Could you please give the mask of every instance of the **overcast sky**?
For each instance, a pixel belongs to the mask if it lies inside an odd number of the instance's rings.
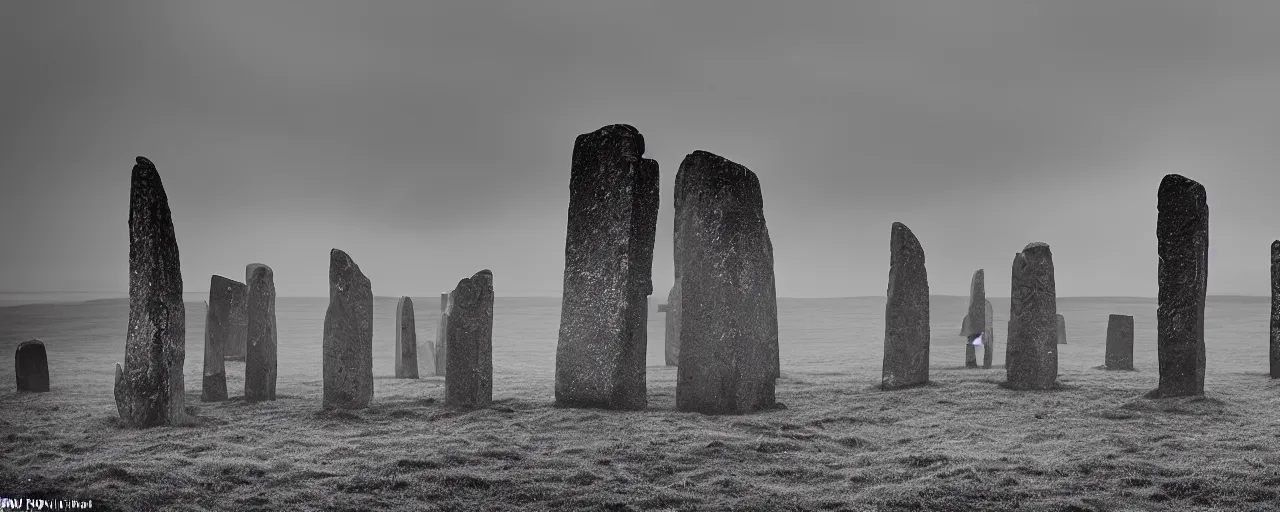
[[[329,248],[346,250],[370,278],[376,294],[432,296],[485,267],[493,270],[498,295],[559,295],[562,284],[570,162],[575,136],[615,122],[636,125],[660,167],[662,188],[654,271],[655,296],[664,297],[672,283],[673,178],[683,156],[702,148],[752,168],[762,184],[780,297],[881,296],[886,290],[891,222],[903,221],[922,241],[933,294],[966,295],[972,271],[985,267],[989,295],[1008,296],[1012,256],[1030,241],[1052,246],[1059,296],[1156,295],[1156,190],[1164,173],[1181,173],[1206,185],[1211,210],[1209,294],[1269,294],[1269,247],[1280,227],[1280,2],[1207,0],[559,1],[30,1],[0,3],[3,117],[0,126],[0,240],[4,241],[0,291],[127,291],[127,216],[130,170],[138,154],[155,161],[170,197],[187,292],[207,290],[211,273],[242,280],[246,262],[271,264],[280,296],[326,296]]]

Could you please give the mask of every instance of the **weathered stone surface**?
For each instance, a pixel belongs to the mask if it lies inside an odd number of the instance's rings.
[[[416,335],[416,326],[412,299],[406,296],[400,298],[397,304],[396,317],[396,343],[395,372],[396,378],[408,378],[415,379],[419,378]]]
[[[971,293],[968,313],[966,317],[966,328],[963,334],[967,338],[966,349],[966,367],[974,368],[978,366],[976,355],[975,339],[982,335],[982,344],[984,367],[990,368],[991,364],[993,345],[987,340],[987,332],[993,320],[990,302],[985,299],[985,274],[983,269],[978,269],[973,275],[971,281]]]
[[[434,342],[435,355],[433,360],[435,365],[435,376],[445,376],[447,371],[447,343],[448,307],[450,299],[450,293],[441,293],[440,305],[441,315],[438,321],[435,344]]]
[[[1111,314],[1108,321],[1105,358],[1105,368],[1109,370],[1133,370],[1133,359],[1134,325],[1132,316]]]
[[[994,348],[996,341],[996,335],[994,327],[994,310],[989,299],[985,301],[986,332],[982,335],[983,359],[983,368],[991,368]],[[969,321],[969,317],[967,313],[962,322],[962,328],[959,335],[967,339],[966,357],[966,366],[971,367],[977,366],[975,341],[969,334],[973,328]]]
[[[277,369],[277,328],[275,306],[276,294],[274,284],[273,270],[266,265],[256,264],[247,284],[248,293],[246,309],[247,315],[247,332],[244,398],[250,402],[276,400]]]
[[[207,402],[223,401],[228,398],[225,367],[226,352],[229,344],[238,336],[238,329],[233,320],[236,306],[234,296],[238,293],[243,296],[245,285],[219,275],[212,275],[210,281],[209,300],[206,304],[206,315],[202,393],[201,400]]]
[[[229,337],[224,346],[224,359],[234,361],[244,361],[246,356],[246,346],[248,330],[247,319],[247,288],[248,276],[245,283],[230,281],[232,289],[230,297],[230,327]]]
[[[1158,192],[1157,241],[1159,261],[1158,278],[1157,336],[1159,360],[1159,386],[1147,395],[1152,398],[1202,395],[1204,391],[1205,358],[1204,321],[1208,264],[1208,210],[1206,192],[1201,184],[1177,174],[1169,174],[1162,179]]]
[[[50,380],[46,348],[41,340],[31,340],[20,343],[15,352],[15,368],[17,391],[49,392],[50,387]]]
[[[492,272],[486,268],[467,279],[462,279],[451,295],[447,339],[449,347],[444,390],[445,405],[463,407],[479,407],[487,405],[492,401],[492,338],[494,297]]]
[[[1056,339],[1058,344],[1067,344],[1066,325],[1065,319],[1063,315],[1057,313],[1056,318]]]
[[[1007,384],[1011,388],[1021,390],[1038,390],[1051,389],[1056,386],[1058,363],[1056,328],[1056,286],[1052,256],[1049,245],[1042,243],[1031,243],[1015,256],[1012,267],[1011,294],[1011,330],[1006,343]]]
[[[325,316],[323,346],[323,409],[358,409],[368,407],[373,397],[372,346],[373,298],[370,282],[351,258],[342,250],[332,249],[329,274],[330,288],[330,302]]]
[[[930,327],[930,312],[929,291],[924,252],[917,238],[908,227],[895,221],[891,228],[889,281],[887,290],[885,343],[881,387],[886,390],[925,383],[929,380]]]
[[[132,171],[129,226],[130,307],[125,359],[120,379],[116,383],[114,393],[121,419],[127,425],[137,427],[185,424],[188,419],[184,406],[185,308],[182,298],[183,287],[179,252],[167,196],[160,176],[152,162],[139,155]]]
[[[736,414],[775,407],[775,382],[779,376],[777,308],[772,245],[763,212],[763,200],[759,180],[751,170],[706,151],[695,151],[684,159],[677,174],[675,192],[675,277],[681,284],[680,359],[677,372],[676,409],[709,414]]]
[[[680,280],[676,279],[675,283],[669,293],[666,311],[664,335],[665,355],[665,366],[678,366],[680,350],[679,335],[681,314],[680,305]]]
[[[1270,319],[1270,349],[1269,353],[1271,378],[1280,378],[1280,240],[1275,240],[1271,246],[1271,291],[1272,303]]]
[[[652,293],[651,271],[657,219],[659,178],[657,161],[642,158],[645,148],[643,136],[632,126],[612,125],[578,137],[573,151],[565,256],[564,292],[556,358],[555,402],[565,406],[639,410],[647,405],[646,370],[648,298]]]

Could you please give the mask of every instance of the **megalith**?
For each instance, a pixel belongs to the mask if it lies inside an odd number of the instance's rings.
[[[415,379],[419,378],[417,352],[416,329],[412,299],[404,295],[397,301],[396,316],[396,339],[395,372],[396,378],[408,378]]]
[[[462,279],[451,295],[447,338],[449,346],[444,390],[445,405],[460,407],[482,407],[492,402],[492,337],[494,296],[492,271],[485,269],[466,279]]]
[[[248,275],[244,283],[229,280],[231,288],[229,303],[230,329],[227,340],[224,345],[224,359],[234,361],[244,361],[246,356],[246,344],[248,331],[247,320],[247,291]]]
[[[1205,359],[1204,320],[1208,267],[1208,207],[1205,188],[1195,181],[1176,174],[1168,174],[1162,180],[1158,189],[1157,208],[1158,283],[1157,332],[1159,367],[1159,386],[1147,395],[1151,398],[1174,397],[1202,395],[1204,391]]]
[[[678,366],[680,350],[679,337],[681,313],[680,304],[680,280],[677,279],[669,292],[668,301],[666,305],[665,327],[664,331],[665,343],[665,366]]]
[[[967,312],[962,322],[962,327],[960,331],[960,336],[966,339],[966,367],[977,367],[976,348],[981,345],[983,352],[983,366],[989,369],[992,365],[992,358],[996,340],[994,325],[994,310],[990,300],[985,300],[986,330],[980,339],[974,339],[970,334],[973,328],[971,324]]]
[[[436,376],[445,376],[447,369],[447,341],[448,307],[450,299],[450,293],[442,293],[440,300],[440,310],[441,314],[437,324],[436,337],[434,345],[434,359],[432,360],[434,364]]]
[[[277,328],[275,306],[276,294],[274,284],[273,270],[267,265],[257,264],[248,280],[246,308],[247,326],[244,398],[249,402],[276,400],[277,366]]]
[[[887,291],[885,343],[881,387],[886,390],[915,385],[929,381],[930,323],[930,299],[924,252],[917,238],[906,225],[895,221],[891,228],[889,280]]]
[[[1133,370],[1133,359],[1134,325],[1132,316],[1124,315],[1110,314],[1108,320],[1104,367],[1109,370]]]
[[[1055,388],[1058,369],[1058,361],[1056,327],[1056,287],[1052,254],[1047,244],[1037,242],[1027,245],[1021,253],[1016,254],[1012,266],[1010,331],[1006,343],[1007,384],[1011,389],[1024,390],[1042,390]]]
[[[1271,301],[1269,357],[1270,363],[1270,378],[1280,378],[1280,240],[1275,240],[1271,246]]]
[[[556,356],[555,401],[563,406],[632,410],[643,409],[647,403],[646,370],[648,296],[652,294],[651,271],[659,198],[658,162],[644,158],[644,137],[632,126],[618,124],[576,137],[571,170],[562,309]]]
[[[1061,314],[1056,314],[1056,336],[1057,344],[1067,344],[1066,326],[1065,317]]]
[[[15,352],[15,363],[16,385],[18,391],[48,392],[50,388],[50,380],[46,348],[41,340],[31,340],[20,343]]]
[[[185,306],[182,299],[183,288],[179,252],[167,195],[155,164],[139,155],[132,170],[129,218],[129,315],[125,359],[114,388],[117,409],[124,424],[135,427],[185,424],[188,418],[184,408]]]
[[[373,398],[372,348],[373,298],[370,282],[348,254],[338,249],[332,249],[329,273],[330,301],[325,317],[323,340],[323,393],[322,408],[327,409],[360,409],[368,406]]]
[[[212,275],[210,281],[209,300],[206,304],[206,312],[203,377],[201,400],[207,402],[225,401],[228,397],[225,367],[226,353],[234,338],[238,336],[238,329],[233,320],[236,305],[234,296],[239,292],[243,297],[244,289],[243,284],[219,275]]]
[[[709,152],[695,151],[681,162],[675,181],[675,272],[681,288],[680,359],[677,371],[676,407],[681,411],[709,414],[738,414],[775,407],[775,384],[779,374],[779,357],[777,307],[772,246],[764,216],[762,192],[757,176],[747,168]]]
[[[962,327],[962,335],[966,337],[966,367],[973,368],[978,367],[976,352],[980,347],[983,351],[983,368],[991,368],[994,338],[989,332],[993,323],[993,312],[990,304],[985,295],[985,274],[984,269],[977,269],[971,279],[969,308]]]

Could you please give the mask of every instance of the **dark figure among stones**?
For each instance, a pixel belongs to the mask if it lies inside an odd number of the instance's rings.
[[[680,411],[710,414],[740,414],[756,410],[776,408],[775,383],[780,374],[777,311],[772,245],[763,212],[763,199],[759,180],[750,169],[708,152],[696,151],[684,158],[677,173],[675,195],[675,272],[681,288],[680,360],[677,371],[676,407]]]
[[[460,407],[483,407],[492,402],[492,337],[494,296],[492,271],[484,269],[467,279],[462,279],[451,295],[447,340],[449,345],[444,391],[445,405]]]
[[[153,163],[140,155],[132,171],[129,219],[130,306],[124,366],[117,365],[114,393],[119,415],[124,424],[134,427],[187,424],[188,420],[184,405],[185,307],[182,298],[183,287],[179,252],[167,196],[160,176]]]
[[[330,288],[330,302],[325,316],[323,340],[323,395],[322,408],[327,409],[362,409],[369,405],[373,397],[372,346],[373,298],[370,282],[349,255],[339,249],[332,249],[329,274]]]
[[[926,383],[929,379],[930,319],[929,288],[925,264],[925,254],[917,238],[905,224],[894,222],[891,228],[889,278],[886,307],[886,328],[881,388],[886,390]]]
[[[46,348],[41,340],[31,340],[20,343],[15,352],[15,368],[17,391],[48,392],[50,388],[50,380]]]
[[[1133,355],[1134,325],[1132,316],[1111,314],[1108,321],[1105,358],[1105,368],[1109,370],[1133,370]]]
[[[396,337],[395,374],[396,378],[406,378],[415,379],[419,378],[418,369],[416,331],[413,305],[411,297],[403,296],[398,301],[396,311]]]
[[[647,403],[646,370],[648,298],[652,293],[651,271],[659,200],[658,162],[644,158],[644,137],[630,125],[611,125],[576,138],[572,160],[565,257],[564,290],[556,357],[555,400],[563,406],[634,410],[643,409]]]
[[[1028,245],[1016,255],[1012,266],[1010,331],[1006,344],[1007,386],[1017,390],[1045,390],[1055,388],[1058,369],[1058,361],[1056,327],[1056,287],[1052,254],[1047,244],[1037,242]]]
[[[1159,361],[1159,387],[1146,395],[1151,398],[1194,396],[1204,394],[1205,357],[1204,320],[1208,266],[1208,210],[1206,192],[1201,184],[1177,174],[1168,174],[1161,181],[1158,191],[1157,241],[1159,262],[1158,275],[1157,337]]]
[[[244,398],[249,402],[276,400],[277,366],[277,329],[275,307],[275,293],[273,271],[268,265],[256,264],[248,280],[247,288],[248,294],[246,306],[247,326]]]

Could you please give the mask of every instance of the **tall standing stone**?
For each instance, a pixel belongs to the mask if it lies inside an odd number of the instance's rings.
[[[1056,318],[1056,339],[1058,344],[1067,344],[1066,325],[1065,319],[1063,315],[1057,313]]]
[[[894,222],[891,229],[889,281],[887,290],[885,343],[881,387],[885,390],[926,383],[929,379],[930,319],[929,289],[925,262],[925,254],[917,238],[908,227],[901,223]]]
[[[1269,354],[1271,378],[1280,378],[1280,240],[1275,240],[1271,246],[1271,295],[1272,299],[1270,321],[1270,349]]]
[[[1134,325],[1132,316],[1111,314],[1108,320],[1105,359],[1105,368],[1109,370],[1133,370],[1133,357]]]
[[[203,379],[201,400],[207,402],[223,401],[228,398],[226,382],[225,361],[228,347],[238,335],[234,320],[236,303],[235,296],[238,292],[243,298],[245,285],[219,275],[213,275],[210,282],[209,300],[206,304],[206,316]]]
[[[370,282],[351,258],[342,250],[332,249],[329,273],[330,289],[330,301],[325,317],[323,341],[323,395],[322,408],[327,409],[359,409],[367,407],[373,398],[372,345],[373,297]]]
[[[247,323],[247,331],[244,398],[250,402],[276,400],[277,366],[277,328],[275,306],[276,293],[274,285],[273,270],[265,265],[257,264],[248,280],[247,286],[248,294],[246,307]]]
[[[441,293],[440,306],[441,315],[438,322],[434,347],[435,351],[433,360],[435,367],[435,376],[445,376],[447,371],[447,336],[448,314],[448,307],[450,300],[450,293]]]
[[[1047,244],[1036,242],[1028,245],[1015,256],[1012,267],[1011,300],[1011,331],[1006,342],[1006,356],[1008,387],[1019,390],[1041,390],[1053,388],[1056,384],[1058,361],[1056,329],[1056,287],[1052,254]]]
[[[415,379],[419,378],[418,367],[416,332],[413,304],[410,297],[404,296],[399,299],[396,310],[396,341],[395,372],[396,378],[408,378]]]
[[[678,278],[670,291],[666,307],[665,328],[665,366],[678,366],[679,362],[680,347],[679,338],[681,315],[680,300],[680,282]]]
[[[20,343],[15,352],[15,370],[17,391],[49,392],[50,387],[50,380],[46,348],[41,340],[31,340]]]
[[[983,358],[983,365],[986,369],[991,367],[993,346],[988,339],[987,332],[993,320],[989,301],[985,298],[985,274],[983,269],[979,269],[972,275],[970,300],[964,335],[967,339],[966,350],[966,367],[974,368],[978,366],[976,355],[977,348],[974,344],[977,337],[982,336]]]
[[[132,170],[129,227],[130,306],[125,361],[115,385],[114,393],[121,420],[127,425],[138,427],[184,424],[188,419],[184,407],[185,306],[182,300],[183,287],[179,252],[167,195],[155,166],[147,158],[139,156]]]
[[[564,290],[557,348],[555,394],[557,404],[568,406],[636,410],[647,405],[646,369],[648,298],[652,293],[651,271],[659,198],[658,162],[644,158],[644,137],[631,125],[611,125],[578,137],[573,150],[565,257]]]
[[[681,285],[680,363],[677,372],[676,409],[709,414],[736,414],[775,407],[775,383],[779,375],[778,323],[772,246],[763,211],[763,199],[759,180],[750,169],[708,152],[696,150],[682,161],[676,177],[675,206],[675,274]]]
[[[1146,395],[1153,398],[1203,395],[1205,367],[1204,318],[1207,285],[1208,255],[1208,210],[1206,192],[1201,184],[1177,174],[1169,174],[1164,177],[1158,189],[1157,243],[1159,260],[1158,281],[1157,331],[1159,363],[1159,387]]]
[[[451,295],[447,341],[449,345],[446,376],[444,389],[445,405],[464,407],[480,407],[488,405],[492,400],[492,337],[494,296],[492,271],[484,269],[467,279],[462,279]]]
[[[984,300],[986,329],[982,336],[983,358],[983,368],[992,368],[992,361],[996,338],[994,327],[994,308],[989,300]],[[966,363],[968,367],[977,367],[975,342],[970,334],[974,330],[967,313],[962,322],[962,328],[959,336],[966,338],[968,347],[966,351]]]
[[[233,322],[240,330],[228,345],[226,360],[246,360],[248,333],[248,301],[249,285],[253,271],[259,267],[268,267],[263,263],[249,263],[246,267],[245,285],[242,294],[233,296]],[[234,306],[238,301],[239,307]]]

